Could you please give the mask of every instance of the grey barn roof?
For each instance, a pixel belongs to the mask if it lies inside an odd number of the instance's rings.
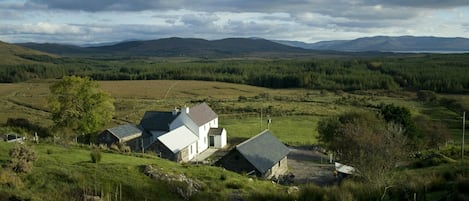
[[[223,131],[224,128],[210,128],[209,133],[208,131],[208,135],[221,135]]]
[[[266,130],[236,146],[236,148],[256,169],[263,174],[265,173],[289,153],[289,149],[274,136],[273,136],[271,132]]]
[[[191,108],[190,108],[188,116],[198,125],[196,126],[200,126],[209,122],[214,119],[218,117],[216,113],[204,102],[204,103],[199,104]]]
[[[174,116],[172,112],[163,112],[151,111],[147,111],[140,122],[140,126],[144,128],[146,130],[154,130],[165,131],[169,131],[169,124],[177,117],[179,113],[175,115]]]
[[[126,137],[142,133],[142,131],[136,127],[130,124],[125,124],[127,125],[123,125],[107,129],[110,132],[117,137],[121,139]]]

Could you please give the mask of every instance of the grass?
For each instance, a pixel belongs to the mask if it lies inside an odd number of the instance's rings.
[[[272,116],[272,122],[270,126],[272,133],[283,142],[290,145],[309,145],[317,143],[316,137],[317,135],[316,125],[320,117],[310,116],[290,116],[280,117]],[[251,138],[267,128],[267,121],[265,116],[262,122],[262,128],[261,125],[260,116],[258,117],[234,118],[230,118],[220,121],[220,126],[225,127],[229,131],[231,136],[235,136],[239,138]]]
[[[52,57],[56,57],[53,55],[25,48],[18,46],[5,43],[0,41],[0,53],[1,63],[4,65],[8,65],[29,64],[35,64],[39,63],[37,62],[23,58],[17,55],[44,55]]]
[[[287,144],[298,145],[316,143],[315,135],[317,135],[316,124],[322,118],[333,116],[352,110],[370,110],[369,105],[377,105],[381,103],[391,103],[409,108],[414,115],[420,115],[434,120],[448,122],[456,144],[459,140],[460,132],[459,115],[439,105],[417,102],[415,93],[402,91],[361,91],[354,93],[334,92],[300,89],[272,89],[236,84],[216,82],[164,80],[153,80],[151,81],[103,81],[99,82],[102,89],[108,92],[115,99],[116,113],[114,121],[106,127],[110,127],[128,122],[138,124],[145,111],[153,110],[160,111],[169,111],[176,107],[180,107],[185,105],[192,106],[197,102],[206,101],[219,115],[220,125],[227,128],[229,138],[238,139],[253,136],[266,128],[266,116],[270,115],[272,119],[271,129],[278,138]],[[38,80],[29,82],[10,84],[0,84],[0,122],[6,122],[8,118],[24,118],[35,124],[45,127],[52,125],[47,104],[48,88],[52,82],[51,80]],[[463,105],[469,100],[468,95],[440,95],[460,100]],[[264,115],[261,129],[260,122],[260,117],[261,107]]]
[[[31,198],[35,200],[79,200],[83,191],[103,193],[114,200],[116,193],[120,195],[120,189],[116,192],[116,188],[122,188],[122,200],[183,200],[180,196],[165,183],[153,180],[143,174],[143,166],[148,165],[156,166],[168,174],[184,174],[188,177],[202,182],[206,185],[194,199],[198,200],[205,200],[210,197],[219,200],[229,198],[234,191],[243,196],[247,196],[258,190],[267,191],[284,191],[285,187],[275,185],[270,182],[256,179],[252,180],[247,177],[215,167],[196,165],[182,165],[162,159],[152,155],[142,154],[125,155],[112,153],[102,153],[102,161],[97,164],[91,162],[89,148],[83,147],[43,144],[32,145],[38,154],[39,160],[35,162],[32,172],[26,175],[19,175],[25,186],[11,186],[0,184],[0,194],[8,192],[24,199]],[[14,145],[0,142],[0,164],[6,164],[8,159],[8,150]],[[239,184],[238,189],[230,188],[234,184]],[[220,175],[224,175],[225,179],[220,179]]]

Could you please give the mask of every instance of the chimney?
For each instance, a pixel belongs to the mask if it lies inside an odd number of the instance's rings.
[[[173,111],[172,110],[172,115],[175,116],[178,114],[179,110],[175,107]]]
[[[183,110],[182,108],[183,113],[188,114],[189,114],[189,107],[185,106],[184,105]]]

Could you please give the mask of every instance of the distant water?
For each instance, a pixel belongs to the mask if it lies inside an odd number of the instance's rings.
[[[397,53],[421,53],[438,54],[462,54],[469,53],[469,50],[463,51],[437,51],[421,50],[418,50],[414,51],[392,51],[390,52]]]

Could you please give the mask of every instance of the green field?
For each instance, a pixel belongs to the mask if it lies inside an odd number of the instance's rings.
[[[426,103],[417,101],[415,92],[373,90],[348,93],[340,91],[324,91],[300,89],[272,89],[219,82],[158,80],[160,81],[100,81],[100,87],[115,99],[116,115],[108,127],[129,122],[138,124],[145,111],[152,110],[167,111],[186,105],[191,106],[205,100],[219,115],[219,124],[227,129],[229,143],[233,145],[255,135],[267,127],[267,117],[271,118],[270,130],[283,142],[289,145],[309,145],[317,143],[317,122],[322,119],[332,117],[348,111],[376,110],[375,106],[381,103],[391,103],[409,108],[414,116],[421,116],[435,121],[448,123],[453,135],[452,143],[456,144],[460,143],[461,121],[460,115],[438,103]],[[155,165],[167,174],[183,174],[192,179],[204,183],[205,187],[190,200],[231,200],[242,197],[246,200],[285,200],[309,198],[314,195],[332,196],[331,200],[340,200],[343,191],[360,200],[365,194],[382,195],[380,189],[370,190],[367,184],[349,183],[341,187],[336,186],[325,188],[321,188],[309,185],[299,187],[306,190],[293,195],[286,193],[289,187],[273,184],[269,181],[251,180],[247,177],[215,167],[200,165],[183,165],[164,160],[152,155],[104,153],[100,164],[91,163],[89,147],[85,146],[40,143],[32,146],[38,153],[39,160],[35,162],[32,173],[19,175],[0,172],[0,195],[15,195],[18,199],[47,200],[81,200],[80,195],[84,192],[99,192],[111,200],[120,200],[114,197],[122,195],[122,200],[184,200],[171,188],[175,185],[153,180],[143,174],[144,165]],[[11,84],[0,84],[0,120],[3,124],[10,118],[25,118],[33,124],[43,127],[52,126],[47,104],[48,88],[53,81],[49,80],[37,80],[28,82]],[[424,185],[432,186],[428,197],[438,199],[452,191],[454,184],[466,186],[467,165],[455,168],[455,162],[431,168],[403,170],[402,176],[395,178],[403,186],[395,192],[421,192],[420,187]],[[0,142],[0,165],[6,165],[9,160],[8,151],[13,145]],[[467,108],[468,95],[456,95],[438,94],[440,98],[450,98]],[[409,177],[415,178],[409,183],[405,183]],[[459,151],[455,149],[453,155],[458,156]],[[10,128],[0,128],[5,132]]]
[[[352,93],[297,89],[273,89],[236,84],[218,82],[194,81],[154,80],[156,81],[99,81],[101,88],[115,98],[116,114],[113,121],[107,127],[128,123],[138,124],[145,111],[153,110],[160,111],[169,111],[176,107],[191,106],[199,102],[207,102],[219,115],[220,125],[227,128],[229,140],[239,138],[247,138],[255,135],[267,127],[267,118],[269,115],[272,121],[270,128],[276,136],[285,143],[292,145],[305,145],[318,143],[316,137],[317,133],[316,124],[320,119],[334,116],[349,111],[376,110],[372,107],[382,103],[391,103],[409,108],[415,116],[421,116],[434,120],[448,123],[453,134],[455,142],[459,142],[461,130],[461,115],[454,112],[443,106],[436,104],[430,104],[417,101],[415,93],[400,91],[359,91]],[[47,99],[49,92],[48,88],[52,80],[39,80],[24,83],[6,84],[0,84],[0,122],[6,123],[8,118],[24,118],[37,125],[44,127],[53,125],[48,112]],[[439,95],[443,97],[452,98],[467,107],[469,96],[465,95]],[[263,115],[261,120],[261,110]]]

